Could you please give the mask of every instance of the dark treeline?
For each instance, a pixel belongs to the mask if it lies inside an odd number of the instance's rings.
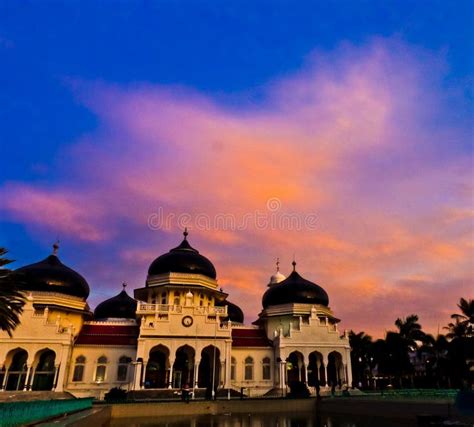
[[[388,387],[401,388],[471,388],[474,380],[474,300],[468,300],[461,298],[458,305],[460,312],[451,315],[452,321],[443,330],[447,333],[434,336],[424,332],[417,315],[413,314],[405,318],[399,318],[395,321],[396,331],[387,332],[385,339],[374,340],[368,335],[363,332],[350,332],[351,353],[353,376],[353,386],[365,389],[384,388]]]

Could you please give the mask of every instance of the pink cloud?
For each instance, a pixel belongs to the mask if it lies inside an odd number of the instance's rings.
[[[190,242],[216,263],[220,282],[231,295],[230,299],[242,305],[249,321],[257,315],[275,257],[280,256],[288,267],[295,252],[299,271],[328,290],[332,307],[348,328],[364,328],[378,336],[398,317],[417,312],[429,329],[445,321],[460,296],[469,297],[472,253],[472,222],[470,154],[451,154],[449,142],[463,140],[464,130],[442,123],[444,104],[441,88],[444,64],[433,55],[392,40],[377,40],[363,47],[345,46],[328,55],[315,52],[302,72],[269,83],[263,103],[241,109],[184,88],[168,88],[147,84],[124,87],[100,83],[75,81],[73,87],[79,99],[99,117],[99,128],[79,140],[72,150],[62,154],[69,161],[68,179],[51,186],[14,183],[0,190],[8,200],[4,210],[10,217],[29,226],[55,229],[79,241],[92,241],[117,254],[124,267],[143,272],[132,277],[138,287],[151,260],[178,243],[177,221],[155,233],[146,226],[150,215],[161,207],[166,214],[198,216],[232,215],[238,220],[257,211],[267,213],[266,200],[276,197],[281,201],[280,213],[317,216],[317,229],[261,229],[251,220],[244,229],[191,230]]]
[[[71,191],[37,189],[23,184],[11,184],[4,187],[2,192],[4,197],[4,209],[18,221],[24,222],[33,227],[42,226],[54,231],[64,233],[86,241],[102,241],[110,237],[112,232],[98,226],[98,220],[104,218],[104,210],[97,204],[89,204],[88,198],[83,194],[75,194]]]

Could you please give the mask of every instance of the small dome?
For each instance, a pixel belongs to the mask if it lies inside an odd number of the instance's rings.
[[[277,271],[276,273],[272,275],[270,279],[269,286],[275,285],[281,282],[286,279],[286,275],[285,277],[280,271]]]
[[[297,273],[295,269],[294,269],[292,273],[284,280],[279,283],[272,286],[264,293],[262,300],[262,304],[264,308],[271,306],[285,304],[296,303],[329,305],[329,300],[328,295],[324,289],[318,285],[305,279]],[[296,263],[294,261],[293,266],[295,267]]]
[[[149,276],[173,272],[178,273],[201,274],[216,280],[216,271],[211,261],[199,253],[199,251],[191,247],[187,239],[188,231],[183,232],[184,238],[180,245],[155,259],[151,264],[148,271]]]
[[[59,246],[55,243],[53,253],[45,259],[39,262],[21,267],[15,271],[24,275],[25,289],[31,291],[41,291],[62,293],[68,295],[80,297],[84,299],[88,297],[90,290],[87,281],[78,273],[61,262],[58,257],[57,253]]]
[[[216,303],[217,306],[227,306],[228,319],[233,322],[239,323],[243,323],[244,321],[244,314],[242,310],[237,305],[232,303],[226,300],[221,302]]]
[[[281,273],[279,269],[279,265],[280,263],[279,258],[277,258],[276,265],[276,273],[271,276],[270,281],[268,285],[270,287],[281,282],[286,279],[286,276],[285,276]]]
[[[94,316],[95,320],[111,318],[132,319],[136,319],[136,314],[137,302],[126,293],[124,285],[124,289],[117,295],[109,299],[104,301],[97,306],[94,312]]]

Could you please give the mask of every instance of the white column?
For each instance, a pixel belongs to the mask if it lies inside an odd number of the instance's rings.
[[[27,391],[28,389],[32,390],[29,387],[28,388],[31,375],[33,369],[31,365],[27,365],[27,372],[25,382],[23,389],[23,391]]]
[[[349,348],[346,352],[347,368],[347,382],[349,387],[352,388],[352,371],[351,362],[350,351]]]
[[[225,361],[221,361],[220,366],[219,383],[219,387],[224,387],[225,381],[226,383],[226,379],[225,377],[226,371],[225,367],[226,363]]]
[[[173,367],[175,360],[173,359],[174,360],[170,360],[169,378],[168,381],[168,389],[170,389],[172,388],[173,380]]]
[[[225,383],[224,387],[226,388],[230,388],[231,386],[231,357],[231,343],[227,341],[226,345],[226,349],[225,370]]]
[[[141,371],[142,363],[140,362],[135,362],[134,367],[134,374],[133,389],[135,390],[139,390],[140,388]]]
[[[286,364],[283,360],[281,363],[280,361],[280,369],[281,387],[283,389],[285,389],[286,385]]]
[[[55,391],[57,382],[58,380],[58,376],[60,368],[60,365],[55,365],[54,372],[52,388],[52,391]]]
[[[143,361],[142,363],[142,367],[141,372],[142,378],[140,382],[140,389],[144,389],[145,387],[144,388],[146,377],[146,369],[148,361]]]
[[[56,386],[55,391],[62,392],[64,388],[65,379],[66,373],[66,361],[63,361],[58,365],[55,384]]]
[[[1,391],[5,391],[8,377],[9,371],[9,369],[5,369],[5,372],[4,377],[2,382]]]
[[[306,385],[308,381],[307,369],[308,365],[304,360],[303,358],[303,366],[304,370],[303,377],[303,381]]]
[[[194,388],[197,388],[198,386],[198,378],[199,370],[200,360],[196,360],[195,364],[194,375]]]
[[[328,388],[329,388],[328,368],[328,356],[324,355],[323,357],[323,361],[325,372],[325,383],[326,383],[325,387]]]

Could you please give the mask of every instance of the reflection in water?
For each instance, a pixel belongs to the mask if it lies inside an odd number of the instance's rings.
[[[333,415],[325,414],[318,416],[311,412],[302,412],[297,414],[293,413],[269,414],[238,414],[191,416],[143,418],[112,420],[110,427],[218,427],[379,427],[416,426],[405,420],[391,420],[386,418],[343,415]]]

